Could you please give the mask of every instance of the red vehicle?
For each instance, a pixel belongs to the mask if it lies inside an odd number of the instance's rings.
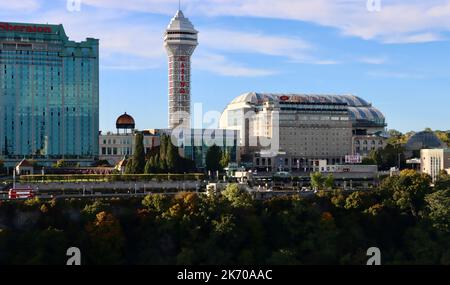
[[[37,191],[31,188],[13,188],[9,190],[9,199],[28,199],[36,197]]]

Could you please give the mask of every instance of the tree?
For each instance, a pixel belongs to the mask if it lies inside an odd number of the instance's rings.
[[[128,174],[133,174],[133,171],[132,166],[133,168],[132,161],[133,159],[131,158],[127,160],[127,163],[125,167],[125,173]]]
[[[238,184],[234,183],[230,184],[228,184],[225,190],[221,193],[223,197],[224,197],[230,202],[232,206],[236,208],[241,207],[250,207],[252,204],[252,198],[248,192],[239,188]]]
[[[390,137],[387,141],[388,144],[396,145],[397,144],[405,144],[410,136],[413,135],[410,133],[404,134],[398,130],[392,129],[387,131]]]
[[[166,159],[167,148],[167,144],[169,139],[164,133],[160,138],[160,149],[159,158],[161,161],[165,161]]]
[[[332,189],[334,186],[334,176],[331,174],[329,174],[325,179],[324,184],[327,189]]]
[[[145,196],[143,200],[142,201],[142,205],[146,207],[149,211],[154,211],[161,214],[162,213],[167,210],[170,204],[170,200],[166,195],[158,194],[150,194],[146,196]]]
[[[322,173],[318,172],[315,172],[310,175],[311,183],[311,187],[314,189],[318,190],[322,190],[325,182],[325,178],[323,177]]]
[[[345,209],[355,209],[359,210],[363,209],[364,206],[363,195],[361,192],[357,191],[352,193],[346,198],[345,203]]]
[[[220,162],[222,157],[222,152],[220,148],[216,145],[215,144],[208,148],[208,150],[206,156],[206,169],[212,171],[219,171],[221,170],[221,166]]]
[[[227,151],[225,151],[222,156],[220,162],[221,168],[223,169],[227,167],[228,167],[228,166],[231,161],[231,157],[229,152]]]
[[[176,172],[177,170],[178,163],[179,159],[178,148],[172,144],[173,143],[169,140],[168,139],[167,148],[166,158],[167,170],[170,172]]]
[[[1,159],[0,162],[0,173],[4,173],[4,163]]]
[[[166,160],[161,158],[160,156],[158,160],[157,159],[158,167],[159,172],[163,173],[168,171],[167,166]]]
[[[399,175],[386,178],[382,183],[381,187],[382,191],[387,192],[394,204],[401,210],[411,213],[414,217],[418,217],[419,213],[425,207],[425,195],[431,193],[431,177],[425,174],[420,174],[413,170],[402,170]],[[384,202],[390,202],[388,200]]]
[[[401,169],[405,165],[406,161],[404,153],[404,148],[399,144],[394,145],[388,143],[384,149],[380,150],[375,150],[370,152],[369,155],[370,162],[374,162],[382,170],[388,170],[392,167],[396,167],[400,166]],[[369,162],[367,159],[365,163]],[[400,165],[399,164],[400,161]]]
[[[96,215],[96,219],[86,226],[86,231],[89,237],[89,244],[87,252],[88,260],[92,263],[105,265],[120,264],[122,261],[122,257],[125,239],[119,221],[115,218],[113,214],[103,211]]]
[[[68,167],[71,165],[68,162],[63,159],[59,159],[53,166],[56,168],[63,168]]]
[[[145,162],[145,154],[143,142],[143,134],[141,133],[136,133],[135,138],[135,146],[132,160],[131,165],[132,163],[131,169],[131,173],[134,174],[141,174],[144,172]]]
[[[442,231],[446,232],[450,232],[450,188],[446,190],[440,190],[435,192],[431,194],[426,195],[425,200],[427,204],[428,216],[432,223],[434,227]]]
[[[156,172],[155,161],[155,156],[151,156],[146,162],[144,170],[144,173],[147,174],[155,173]]]

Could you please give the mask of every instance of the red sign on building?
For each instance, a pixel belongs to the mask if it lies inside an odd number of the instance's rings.
[[[52,33],[52,27],[34,26],[16,25],[12,25],[8,23],[0,23],[0,30],[7,31],[17,32],[36,33]]]

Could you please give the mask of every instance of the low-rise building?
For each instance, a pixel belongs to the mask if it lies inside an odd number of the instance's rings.
[[[441,148],[439,149],[422,149],[420,153],[421,155],[421,172],[430,175],[434,183],[442,171],[450,168],[450,148]]]
[[[129,115],[125,113],[117,118],[116,124],[117,132],[108,132],[104,133],[100,132],[99,137],[99,152],[100,150],[99,159],[102,160],[107,160],[112,165],[116,165],[125,156],[127,157],[133,154],[135,143],[135,137],[138,132],[143,134],[144,138],[143,141],[145,153],[150,152],[153,148],[159,146],[159,135],[147,130],[139,131],[135,129],[135,120]]]

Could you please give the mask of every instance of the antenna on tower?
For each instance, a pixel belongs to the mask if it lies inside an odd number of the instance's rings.
[[[181,10],[181,0],[177,1],[179,2],[179,9],[177,10]]]

